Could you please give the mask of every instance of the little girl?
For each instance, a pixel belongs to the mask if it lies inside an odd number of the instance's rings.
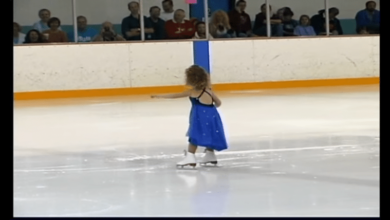
[[[297,36],[316,36],[315,30],[314,29],[310,24],[310,17],[307,15],[302,15],[300,18],[300,23],[296,28],[295,26],[294,34]]]
[[[178,98],[189,97],[192,104],[190,115],[190,126],[187,134],[189,137],[189,144],[185,159],[176,164],[180,167],[187,166],[195,167],[197,162],[195,157],[195,153],[198,146],[206,147],[205,155],[200,162],[202,164],[212,163],[213,164],[217,164],[217,160],[214,151],[221,151],[227,149],[227,143],[225,137],[223,126],[220,116],[216,108],[221,107],[221,100],[211,91],[210,86],[209,74],[202,68],[196,65],[194,65],[186,70],[186,85],[191,86],[191,89],[182,93],[165,95],[160,95],[152,96],[152,98]]]

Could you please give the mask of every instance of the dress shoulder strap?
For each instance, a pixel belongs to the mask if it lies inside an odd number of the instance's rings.
[[[213,103],[214,101],[214,100],[212,96],[209,92],[206,91],[206,88],[205,88],[202,93],[203,95],[203,93],[207,93],[212,99]],[[211,90],[211,89],[210,88],[210,90]]]
[[[212,95],[208,92],[205,90],[203,91],[208,94],[208,95],[212,97]]]
[[[199,99],[206,91],[206,89],[207,88],[203,89],[202,93],[196,98]]]

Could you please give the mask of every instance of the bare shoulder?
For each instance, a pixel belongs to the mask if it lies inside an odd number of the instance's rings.
[[[195,96],[199,95],[199,91],[198,91],[194,89],[189,89],[188,91],[187,89],[189,96]]]

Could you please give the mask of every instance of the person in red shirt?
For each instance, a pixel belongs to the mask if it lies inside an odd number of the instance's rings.
[[[180,9],[176,10],[174,15],[174,19],[170,20],[168,20],[165,24],[166,35],[168,39],[190,39],[194,37],[195,33],[195,29],[194,24],[190,21],[183,19],[185,18],[185,14],[184,10]]]

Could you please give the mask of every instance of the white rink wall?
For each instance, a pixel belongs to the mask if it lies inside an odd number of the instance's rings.
[[[379,37],[347,37],[335,38],[331,37],[329,38],[276,39],[262,40],[238,41],[215,41],[210,44],[211,58],[211,66],[213,83],[233,83],[256,82],[282,81],[299,80],[328,79],[372,77],[379,77]]]
[[[128,43],[110,44],[90,44],[26,46],[14,46],[14,92],[74,90],[112,88],[146,87],[184,85],[184,69],[193,64],[193,42]],[[211,73],[213,83],[236,83],[323,79],[379,77],[379,36],[371,37],[311,38],[218,41],[210,41],[210,51]]]
[[[94,44],[35,46],[18,46],[14,47],[14,92],[43,91],[72,90],[139,87],[179,85],[184,85],[184,70],[193,64],[193,42],[162,42],[160,43],[132,43],[110,44]]]

